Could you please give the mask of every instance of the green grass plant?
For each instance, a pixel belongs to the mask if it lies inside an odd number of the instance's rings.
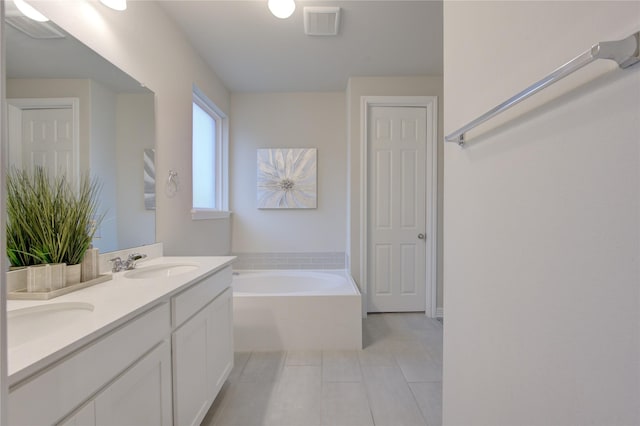
[[[7,203],[7,254],[12,266],[26,266],[42,263],[65,263],[71,265],[81,263],[86,251],[90,246],[93,235],[103,216],[97,216],[97,207],[100,185],[86,174],[81,177],[76,191],[64,174],[51,179],[43,168],[38,167],[31,173],[13,168],[7,175],[8,190]]]

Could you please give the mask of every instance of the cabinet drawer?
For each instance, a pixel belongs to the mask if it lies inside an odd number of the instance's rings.
[[[16,426],[21,425],[43,425],[57,422],[77,407],[143,355],[150,349],[170,334],[170,310],[167,302],[143,314],[95,341],[51,367],[11,389],[9,396],[8,412],[9,424]]]
[[[172,307],[172,325],[174,329],[176,328],[206,305],[231,285],[232,277],[232,268],[228,266],[223,269],[195,284],[178,295],[173,297],[171,301]]]

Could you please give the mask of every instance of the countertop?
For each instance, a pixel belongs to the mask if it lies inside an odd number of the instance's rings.
[[[105,334],[153,307],[169,301],[171,297],[198,281],[231,264],[236,257],[230,256],[214,256],[198,257],[183,256],[179,257],[161,257],[139,262],[136,269],[162,264],[193,264],[199,267],[193,271],[185,272],[177,276],[148,279],[133,279],[124,277],[125,272],[114,273],[112,280],[70,293],[47,301],[21,300],[7,300],[7,312],[27,307],[64,302],[84,302],[94,305],[93,312],[81,321],[70,323],[47,335],[21,344],[8,349],[8,366],[9,386],[12,386],[54,362],[77,350],[91,341]]]

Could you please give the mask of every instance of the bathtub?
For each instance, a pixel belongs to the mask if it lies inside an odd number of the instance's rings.
[[[353,280],[346,271],[336,270],[313,271],[295,270],[270,270],[266,271],[235,271],[233,278],[234,344],[235,351],[312,350],[354,350],[362,348],[361,296]]]

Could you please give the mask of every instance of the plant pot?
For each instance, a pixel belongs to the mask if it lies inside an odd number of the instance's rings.
[[[30,266],[26,268],[26,288],[28,292],[46,292],[59,289],[63,287],[65,282],[65,263],[59,263],[57,264],[47,264]]]
[[[12,292],[26,290],[27,286],[27,267],[12,267],[7,273],[7,291]]]
[[[92,280],[99,276],[99,250],[96,248],[89,248],[85,253],[83,260],[81,264],[81,281],[84,282]]]
[[[66,282],[66,263],[60,263],[56,264],[49,264],[51,277],[50,286],[50,290],[56,290],[64,287]]]
[[[77,284],[81,282],[81,273],[82,269],[81,264],[77,264],[73,265],[66,265],[66,286]]]

